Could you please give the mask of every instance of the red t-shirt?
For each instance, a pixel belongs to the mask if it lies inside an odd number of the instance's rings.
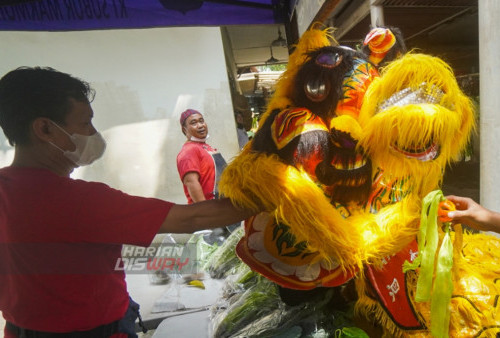
[[[218,177],[226,165],[225,161],[217,150],[206,143],[203,142],[187,141],[183,146],[177,157],[177,166],[181,181],[183,181],[185,175],[190,172],[194,172],[198,173],[200,182],[204,195],[207,200],[214,199],[216,193]],[[183,185],[184,191],[190,205],[193,201],[188,191],[187,187]]]
[[[129,302],[124,273],[115,267],[121,254],[122,243],[148,247],[173,204],[156,199],[131,196],[100,183],[83,181],[59,176],[45,169],[7,167],[0,170],[0,310],[6,320],[20,327],[39,331],[58,332],[84,331],[123,318]]]

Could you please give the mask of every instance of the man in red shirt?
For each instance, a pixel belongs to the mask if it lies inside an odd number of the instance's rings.
[[[199,111],[192,109],[188,109],[181,114],[180,121],[182,131],[187,139],[177,157],[177,166],[180,177],[183,184],[184,191],[189,204],[219,198],[218,187],[218,182],[223,170],[227,166],[226,162],[220,153],[206,142],[208,135],[208,127],[203,116]],[[225,229],[213,229],[212,232],[204,237],[207,242],[211,244],[215,242],[222,243],[224,237],[228,235],[230,230],[236,228],[240,224],[235,224]]]
[[[208,127],[201,113],[193,109],[188,109],[181,114],[180,121],[182,131],[187,139],[177,157],[177,166],[180,177],[183,183],[184,191],[189,204],[200,201],[213,199],[218,197],[218,191],[217,184],[220,176],[223,170],[226,166],[226,162],[222,156],[217,150],[205,142],[208,135]]]
[[[11,166],[0,169],[0,309],[6,321],[5,337],[50,337],[58,333],[66,333],[72,337],[135,337],[134,323],[138,315],[138,306],[129,299],[123,271],[114,266],[121,255],[122,244],[148,246],[157,232],[188,233],[211,227],[227,225],[243,219],[253,214],[235,207],[226,199],[208,201],[191,205],[179,205],[156,199],[128,195],[104,184],[71,179],[70,174],[74,168],[91,163],[102,155],[105,149],[105,141],[92,125],[93,111],[90,104],[94,94],[88,83],[50,68],[29,68],[23,67],[7,73],[0,81],[0,125],[11,145],[15,146],[15,155]]]

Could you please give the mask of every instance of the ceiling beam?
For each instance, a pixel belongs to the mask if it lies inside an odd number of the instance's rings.
[[[472,9],[472,7],[469,7],[452,15],[430,26],[429,26],[422,30],[404,39],[407,41],[427,32],[431,31],[444,24],[445,23],[450,21],[466,13]]]
[[[329,18],[331,14],[340,2],[342,0],[326,0],[316,14],[314,18],[311,22],[308,27],[308,31],[312,26],[313,24],[317,22],[324,23]]]
[[[233,79],[237,78],[237,71],[236,63],[234,57],[233,47],[229,35],[227,27],[220,27],[221,34],[221,38],[223,43],[223,48],[225,56],[226,61],[226,65],[229,69],[231,73]],[[237,92],[241,94],[242,92],[241,88],[238,82],[234,81]]]
[[[377,0],[370,0],[370,10],[371,26],[373,27],[377,27],[384,26],[385,24],[384,19],[384,15],[383,6],[379,4],[377,4]]]
[[[365,0],[361,5],[356,8],[353,12],[343,19],[338,20],[340,24],[337,26],[337,20],[334,21],[334,24],[337,29],[335,31],[335,39],[339,39],[350,31],[354,27],[366,17],[370,14],[370,0]]]

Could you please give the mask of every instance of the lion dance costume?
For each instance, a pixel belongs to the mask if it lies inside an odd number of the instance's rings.
[[[307,290],[319,287],[336,287],[354,278],[358,297],[355,308],[359,314],[375,319],[387,336],[451,336],[472,337],[495,336],[500,327],[496,309],[498,296],[496,281],[500,275],[500,241],[489,235],[463,233],[458,226],[453,233],[448,223],[442,228],[436,218],[437,201],[444,199],[438,191],[445,168],[464,148],[475,125],[471,102],[460,90],[449,66],[437,58],[421,54],[407,54],[385,66],[380,76],[364,55],[347,48],[330,45],[332,31],[313,29],[304,34],[290,58],[289,66],[278,82],[276,90],[254,138],[224,172],[220,185],[222,193],[239,206],[267,211],[245,221],[245,235],[237,246],[237,253],[250,267],[285,288]]]

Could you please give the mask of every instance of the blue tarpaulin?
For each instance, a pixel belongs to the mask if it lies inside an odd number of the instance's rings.
[[[176,26],[211,26],[234,25],[267,24],[283,23],[283,13],[286,13],[285,5],[286,1],[280,0],[251,0],[245,1],[229,0],[86,0],[42,0],[38,1],[6,1],[0,7],[0,30],[35,31],[57,31],[132,28],[142,28]]]

